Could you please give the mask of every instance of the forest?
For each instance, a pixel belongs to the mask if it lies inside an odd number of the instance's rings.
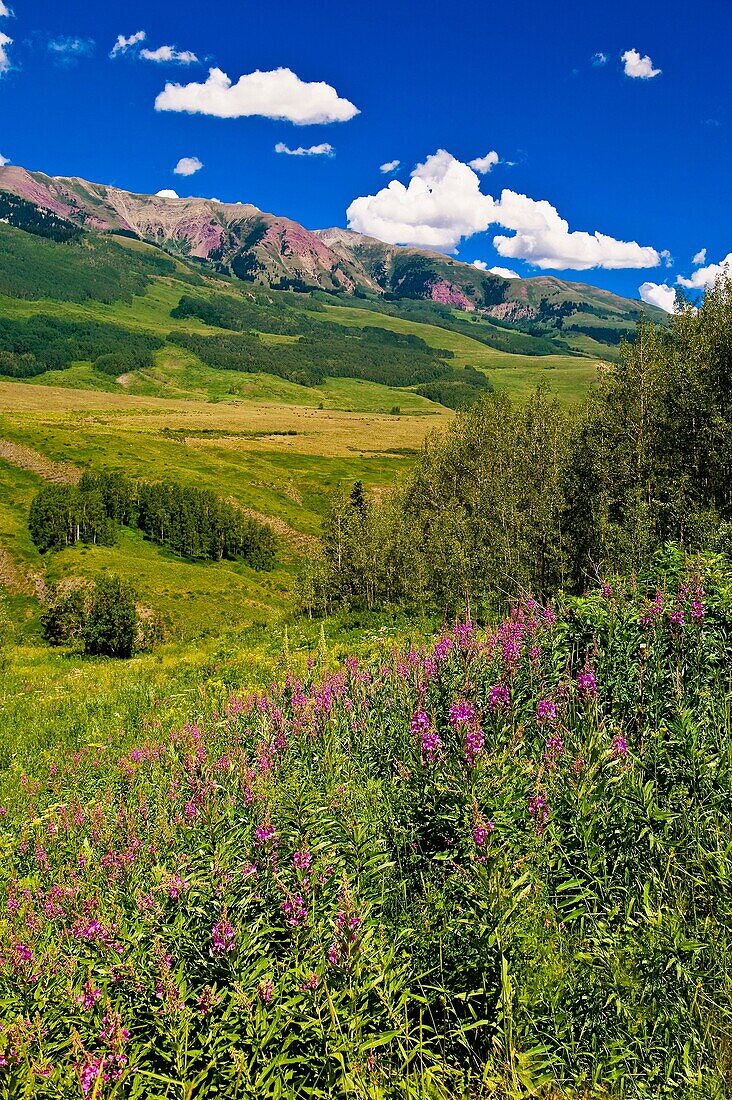
[[[31,538],[41,552],[56,551],[81,543],[114,545],[118,526],[135,527],[154,543],[186,558],[212,561],[241,560],[256,569],[272,569],[276,559],[276,542],[270,526],[247,515],[234,505],[222,500],[212,490],[193,488],[172,480],[155,482],[135,481],[116,471],[85,472],[77,486],[47,485],[32,500],[28,521]]]
[[[611,569],[630,574],[643,570],[659,547],[672,541],[689,550],[731,551],[732,545],[732,295],[728,282],[708,292],[700,309],[688,305],[672,318],[669,330],[642,324],[634,342],[623,344],[619,365],[605,369],[578,414],[569,411],[540,388],[528,403],[514,405],[502,394],[490,394],[458,417],[448,433],[427,440],[413,473],[390,496],[371,499],[344,489],[336,495],[325,522],[323,555],[303,566],[301,602],[308,611],[330,612],[339,607],[427,607],[447,616],[466,609],[482,619],[502,605],[511,592],[528,591],[545,598],[563,591],[581,592]]]

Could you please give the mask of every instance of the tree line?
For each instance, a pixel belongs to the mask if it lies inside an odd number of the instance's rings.
[[[410,605],[448,614],[464,609],[483,616],[521,588],[544,597],[561,590],[579,590],[611,573],[644,571],[656,549],[670,540],[689,548],[732,552],[732,282],[725,280],[709,291],[699,309],[683,303],[667,329],[641,324],[634,341],[623,345],[619,364],[604,369],[579,412],[572,414],[540,388],[528,402],[516,406],[500,393],[487,396],[471,409],[460,413],[447,433],[429,438],[408,481],[387,498],[370,498],[360,487],[336,493],[324,522],[322,555],[304,564],[299,597],[306,611],[320,613],[347,607]]]
[[[29,515],[29,532],[40,552],[59,550],[81,542],[102,545],[113,545],[120,525],[139,529],[153,542],[185,557],[206,560],[242,560],[254,568],[265,570],[272,569],[276,561],[276,544],[274,534],[268,525],[250,517],[235,505],[223,500],[210,490],[190,487],[173,480],[153,482],[133,480],[116,471],[85,472],[77,486],[47,485],[32,500]]]

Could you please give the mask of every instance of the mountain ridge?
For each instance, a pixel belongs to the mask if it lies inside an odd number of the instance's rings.
[[[397,246],[339,227],[310,230],[294,220],[260,210],[255,204],[222,202],[214,199],[138,194],[115,186],[93,183],[80,177],[55,177],[12,165],[0,168],[0,192],[8,193],[86,231],[130,234],[187,259],[209,263],[243,280],[281,289],[324,290],[343,294],[428,300],[467,313],[477,312],[522,326],[549,321],[570,290],[581,305],[588,298],[596,309],[611,314],[628,314],[632,323],[645,316],[663,322],[661,310],[589,285],[545,275],[509,280],[438,252],[411,246]]]

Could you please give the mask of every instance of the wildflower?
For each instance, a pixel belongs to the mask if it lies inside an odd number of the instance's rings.
[[[185,880],[176,872],[168,880],[165,884],[169,897],[173,900],[178,900],[183,892],[189,890],[189,882]]]
[[[232,952],[235,948],[235,933],[233,927],[227,920],[223,920],[214,925],[212,929],[212,954],[219,955]]]
[[[293,927],[297,927],[305,923],[307,917],[307,913],[302,895],[296,895],[283,902],[282,907],[282,911],[286,918],[287,924]]]
[[[577,677],[577,687],[581,698],[586,701],[597,698],[598,692],[596,679],[594,671],[587,663]]]
[[[274,988],[272,982],[268,980],[264,980],[259,984],[257,992],[260,1000],[264,1003],[268,1003],[272,1001],[274,994]]]
[[[662,614],[663,610],[663,593],[658,589],[655,594],[654,599],[649,605],[641,616],[639,621],[642,628],[649,629],[655,624]]]
[[[549,807],[545,795],[541,792],[540,791],[529,799],[529,811],[530,815],[534,821],[537,833],[541,835],[545,829],[549,816]]]
[[[303,992],[313,991],[319,986],[319,980],[318,975],[312,971],[306,981],[300,985],[300,991]]]
[[[510,693],[508,685],[502,683],[498,683],[491,688],[488,702],[488,706],[491,711],[504,710],[509,706],[510,700]]]
[[[442,740],[434,729],[428,716],[424,710],[420,709],[413,715],[410,725],[411,733],[420,740],[420,748],[422,763],[433,763],[443,747]]]
[[[488,821],[485,825],[478,825],[474,827],[472,835],[473,836],[473,840],[477,848],[484,848],[495,827],[492,821]]]
[[[330,964],[336,966],[340,959],[340,952],[337,943],[333,942],[328,948],[327,957]]]
[[[267,823],[259,826],[255,830],[255,844],[262,846],[271,843],[277,844],[278,840],[278,835],[274,827]]]
[[[306,850],[300,850],[295,852],[292,859],[292,866],[298,870],[302,870],[306,872],[310,870],[312,863],[312,854]]]
[[[556,764],[559,757],[563,755],[564,751],[564,744],[560,735],[555,732],[547,739],[545,747],[545,758],[549,764]]]
[[[213,1007],[221,1003],[222,999],[222,995],[216,992],[215,988],[210,985],[206,985],[198,997],[196,1002],[199,1013],[204,1016],[209,1014]]]
[[[92,982],[91,977],[88,977],[83,988],[83,992],[75,997],[76,1002],[82,1006],[85,1011],[90,1011],[101,997],[101,990],[95,987]]]
[[[539,701],[537,708],[536,720],[540,724],[553,724],[557,718],[557,708],[555,702],[547,697]]]
[[[611,746],[611,751],[614,758],[626,758],[629,752],[628,748],[627,741],[623,736],[618,734],[613,738]]]

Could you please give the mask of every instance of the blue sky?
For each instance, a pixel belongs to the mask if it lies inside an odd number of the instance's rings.
[[[75,175],[145,193],[174,188],[177,193],[246,201],[314,228],[348,223],[394,240],[405,237],[525,275],[548,271],[636,296],[641,283],[673,286],[679,276],[702,287],[710,269],[732,253],[732,217],[729,200],[732,118],[728,55],[732,20],[730,0],[629,2],[465,0],[460,6],[427,0],[356,5],[328,0],[312,3],[178,0],[52,3],[48,0],[0,0],[0,62],[0,154],[14,163],[56,175]],[[240,77],[285,68],[298,78],[267,77],[258,92]],[[188,176],[173,173],[180,158],[196,158],[204,167]],[[234,91],[211,87],[211,68],[228,75]],[[481,174],[468,164],[495,151],[498,161]],[[205,86],[164,97],[156,103],[167,83]],[[295,151],[332,145],[332,150],[300,156],[274,152],[277,145]],[[145,37],[111,52],[120,35],[126,41],[144,30]],[[292,117],[343,119],[296,125]],[[393,173],[381,172],[380,165],[400,161]],[[571,236],[578,231],[603,238]]]

